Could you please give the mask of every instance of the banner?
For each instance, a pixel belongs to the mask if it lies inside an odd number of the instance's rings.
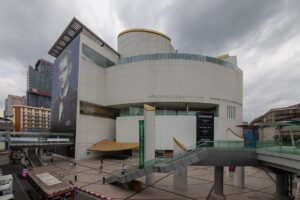
[[[200,144],[203,143],[207,143],[208,141],[208,144],[213,145],[211,142],[214,141],[214,113],[204,112],[199,112],[196,114],[197,122],[196,120],[197,125],[197,129],[196,142]]]
[[[144,120],[139,120],[139,168],[142,169],[144,168]]]
[[[80,39],[78,35],[60,54],[56,59],[54,63],[53,74],[52,98],[51,117],[51,132],[71,132],[75,133],[76,131],[77,102],[78,82],[79,55],[80,43]]]

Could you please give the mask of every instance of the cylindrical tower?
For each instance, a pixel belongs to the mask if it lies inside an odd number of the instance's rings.
[[[123,57],[127,57],[145,54],[162,53],[173,53],[177,51],[174,48],[171,44],[171,38],[164,34],[153,30],[147,29],[135,28],[133,29],[129,29],[122,32],[118,35],[118,51],[121,55]]]

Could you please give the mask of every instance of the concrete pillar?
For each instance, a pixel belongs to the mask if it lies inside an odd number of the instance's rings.
[[[229,167],[227,166],[225,167],[224,168],[224,172],[227,178],[232,178],[233,176],[233,172],[231,172],[229,171]]]
[[[44,154],[44,152],[42,148],[39,148],[39,154],[38,154],[40,158],[43,158]]]
[[[241,166],[236,166],[234,174],[234,186],[241,188],[245,188],[245,168]]]
[[[212,200],[224,200],[226,199],[223,193],[224,172],[224,167],[222,166],[216,166],[214,169],[214,190],[209,199]]]
[[[295,200],[300,200],[300,175],[297,175],[296,178],[296,187],[295,196]]]
[[[274,196],[274,199],[279,200],[287,200],[289,199],[288,192],[288,175],[283,173],[277,173],[276,176],[276,192]]]
[[[148,105],[144,105],[144,127],[145,143],[144,148],[145,158],[145,162],[149,160],[151,160],[155,158],[155,111],[154,107]],[[153,183],[154,179],[154,175],[152,174],[148,174],[150,175],[146,175],[146,181],[145,181],[147,185]]]
[[[174,189],[185,190],[187,187],[187,167],[183,167],[179,169],[175,171],[174,170],[173,177],[173,185]],[[174,155],[179,152],[184,150],[178,145],[174,137],[173,143]]]

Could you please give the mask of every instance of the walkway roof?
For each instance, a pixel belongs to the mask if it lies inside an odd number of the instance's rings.
[[[117,151],[128,150],[133,149],[137,149],[138,147],[138,143],[122,143],[106,139],[105,139],[101,141],[97,143],[96,143],[87,150],[94,151],[106,152]]]

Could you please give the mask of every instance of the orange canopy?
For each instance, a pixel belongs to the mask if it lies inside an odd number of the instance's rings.
[[[106,139],[105,139],[101,141],[97,143],[96,143],[87,150],[94,151],[108,152],[111,151],[120,151],[124,150],[137,149],[138,147],[138,143],[123,143],[110,140]]]

